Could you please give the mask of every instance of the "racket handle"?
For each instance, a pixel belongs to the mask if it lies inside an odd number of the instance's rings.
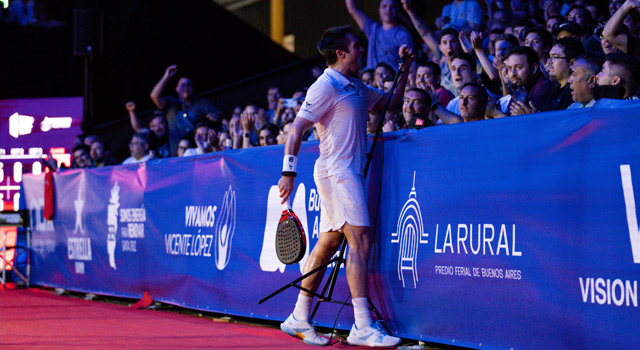
[[[280,205],[282,206],[282,210],[285,211],[291,209],[290,198],[287,198],[287,199],[284,204]]]

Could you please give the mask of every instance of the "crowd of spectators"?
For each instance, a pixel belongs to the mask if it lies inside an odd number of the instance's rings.
[[[414,48],[417,58],[410,72],[402,106],[383,115],[371,113],[367,127],[372,133],[381,122],[385,132],[406,128],[420,129],[425,127],[523,115],[548,111],[590,107],[599,99],[638,100],[640,44],[640,0],[611,0],[608,4],[589,0],[487,0],[483,3],[473,0],[454,0],[445,6],[434,23],[426,23],[415,9],[417,0],[381,0],[379,4],[379,23],[359,9],[355,0],[345,0],[345,6],[366,39],[367,53],[359,78],[366,84],[388,92],[392,89],[399,60],[397,47],[404,45]],[[270,86],[265,93],[265,104],[252,102],[236,107],[228,117],[205,99],[195,97],[193,83],[187,76],[177,79],[178,67],[174,65],[167,68],[149,95],[157,108],[146,121],[136,115],[135,102],[127,102],[125,106],[135,133],[130,142],[131,157],[124,162],[130,163],[174,156],[190,156],[233,149],[285,144],[291,123],[304,102],[306,87],[287,93],[279,85]],[[74,167],[113,165],[107,146],[99,139],[86,139],[74,149]],[[304,139],[318,140],[313,128]],[[175,95],[167,91],[175,83]]]

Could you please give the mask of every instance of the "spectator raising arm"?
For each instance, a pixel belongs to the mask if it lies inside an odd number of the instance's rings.
[[[163,76],[154,87],[151,92],[150,96],[155,105],[160,109],[164,108],[166,101],[162,93],[169,79],[174,76],[177,72],[177,65],[173,65],[168,67],[167,67]]]
[[[438,47],[439,43],[437,38],[434,34],[430,29],[424,20],[417,15],[411,5],[411,0],[402,0],[403,7],[407,13],[416,30],[424,42],[429,48],[434,55],[438,55]]]
[[[365,23],[367,17],[365,13],[357,7],[356,2],[356,0],[345,0],[345,2],[347,9],[349,13],[356,22],[359,28],[362,30],[364,29]]]
[[[607,22],[602,32],[603,37],[610,43],[623,52],[628,54],[628,35],[622,32],[622,26],[626,17],[630,11],[640,8],[640,0],[626,0],[610,18]]]
[[[480,62],[483,69],[491,80],[497,80],[500,78],[497,70],[485,52],[482,48],[482,44],[483,40],[482,35],[475,31],[471,33],[470,38],[471,44],[475,53],[477,57]]]
[[[132,127],[135,132],[138,132],[146,128],[143,121],[138,116],[135,111],[136,107],[136,106],[135,102],[131,101],[130,101],[125,104],[125,107],[128,112],[130,118],[130,122]]]

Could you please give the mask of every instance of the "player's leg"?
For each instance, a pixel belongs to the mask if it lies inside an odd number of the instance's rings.
[[[347,239],[349,246],[346,268],[347,279],[351,293],[355,322],[347,339],[350,344],[379,347],[394,346],[400,342],[399,338],[389,336],[378,322],[372,322],[367,296],[368,276],[368,263],[372,245],[372,235],[368,213],[368,209],[364,194],[364,186],[362,177],[354,174],[341,176],[338,184],[335,199],[340,198],[342,205],[334,204],[336,208],[340,208],[344,214],[345,223],[342,229]]]
[[[286,333],[292,336],[300,338],[306,343],[314,345],[328,345],[329,339],[318,336],[314,328],[309,322],[310,313],[311,307],[314,297],[310,294],[304,291],[300,291],[293,312],[281,325],[281,329]],[[305,264],[303,271],[304,274],[316,268],[329,261],[337,251],[342,241],[343,234],[337,231],[321,233],[318,241],[311,252]],[[321,283],[327,267],[309,276],[301,281],[302,287],[315,292]]]
[[[324,264],[330,260],[339,248],[343,238],[343,234],[333,229],[332,214],[333,210],[331,196],[331,186],[328,179],[315,180],[321,200],[321,214],[320,227],[322,232],[319,237],[318,241],[311,252],[304,266],[303,273],[306,273]],[[305,291],[300,291],[293,313],[281,324],[281,329],[288,334],[303,339],[304,342],[315,345],[328,345],[329,341],[328,339],[318,336],[314,328],[309,322],[310,311],[313,300],[313,296]],[[301,286],[314,292],[317,290],[322,281],[326,267],[301,281]]]

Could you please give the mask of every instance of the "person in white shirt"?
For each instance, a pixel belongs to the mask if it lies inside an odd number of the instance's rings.
[[[350,31],[350,26],[326,29],[317,46],[329,66],[309,89],[304,102],[293,123],[286,142],[282,176],[278,184],[283,204],[294,191],[297,157],[304,133],[314,125],[320,138],[320,154],[314,169],[314,176],[321,202],[320,236],[304,267],[305,273],[329,261],[336,252],[345,236],[349,244],[346,272],[354,309],[355,322],[346,341],[353,345],[380,346],[396,346],[401,339],[387,335],[378,322],[372,322],[367,300],[368,261],[372,243],[372,237],[364,186],[364,162],[366,151],[366,127],[369,110],[379,110],[384,107],[386,94],[379,90],[365,85],[357,76],[364,51],[357,39]],[[307,343],[317,345],[327,345],[329,340],[318,335],[309,323],[309,316],[313,295],[301,290],[293,312],[281,325],[281,329],[288,334],[302,339]],[[324,273],[319,272],[301,281],[303,287],[315,292],[322,281]],[[403,74],[399,80],[390,105],[397,106],[402,99],[408,74]],[[399,57],[406,57],[400,70],[407,72],[413,60],[413,51],[404,45],[399,48]]]
[[[153,159],[153,155],[149,150],[149,134],[142,132],[138,132],[133,135],[129,146],[131,156],[124,160],[122,164],[129,164],[145,162],[149,160]]]

